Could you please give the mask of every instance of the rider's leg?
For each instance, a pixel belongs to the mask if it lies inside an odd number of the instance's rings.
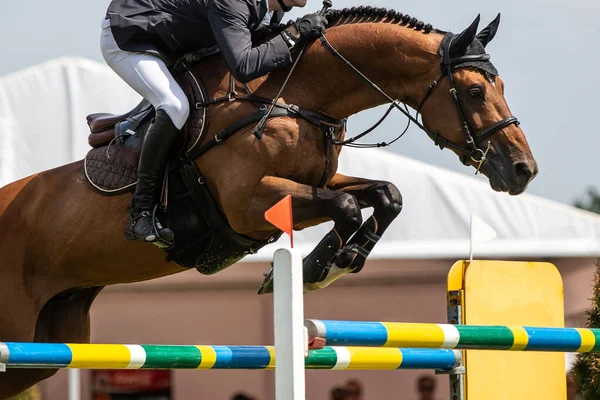
[[[159,107],[156,111],[156,116],[146,133],[137,171],[137,182],[129,213],[130,221],[125,231],[125,238],[131,240],[140,240],[153,242],[158,239],[154,230],[154,222],[152,218],[153,210],[160,200],[161,189],[172,141],[176,138],[179,131],[165,111]],[[169,229],[156,222],[159,236],[163,239],[170,242],[174,240],[174,233]]]
[[[102,53],[108,65],[127,83],[142,96],[152,103],[156,110],[156,117],[149,128],[145,138],[138,169],[138,180],[132,202],[130,213],[130,223],[125,231],[127,239],[153,241],[157,239],[153,228],[152,211],[159,200],[160,190],[169,151],[172,143],[187,120],[189,113],[189,103],[185,94],[173,77],[163,61],[158,57],[150,54],[125,52],[118,48],[110,30],[110,26],[105,22],[101,40]],[[167,228],[159,228],[159,235],[170,242],[174,236],[173,232]]]

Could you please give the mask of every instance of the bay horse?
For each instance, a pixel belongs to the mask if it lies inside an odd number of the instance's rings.
[[[539,171],[523,132],[504,99],[504,85],[483,50],[498,30],[499,17],[478,33],[479,17],[458,35],[443,31],[396,11],[367,7],[328,11],[329,28],[325,37],[308,45],[279,101],[340,120],[388,102],[400,110],[403,103],[422,116],[422,129],[441,147],[454,151],[463,163],[487,175],[492,189],[518,196]],[[87,343],[90,339],[90,306],[104,286],[142,281],[182,272],[187,268],[166,259],[162,250],[150,244],[126,241],[123,236],[130,199],[128,194],[105,197],[92,189],[83,174],[82,160],[21,179],[0,189],[0,264],[3,272],[0,282],[0,341]],[[323,130],[305,119],[280,116],[269,120],[259,141],[250,124],[194,160],[214,200],[230,227],[239,234],[258,241],[271,237],[278,231],[263,219],[264,212],[288,194],[293,196],[294,229],[299,230],[333,220],[334,227],[305,259],[306,292],[324,287],[345,273],[359,272],[373,247],[403,207],[400,191],[391,183],[337,174],[337,163],[345,130],[335,130],[335,137],[325,136]],[[250,102],[230,101],[210,105],[211,121],[202,143],[209,143],[215,135],[257,109]],[[220,55],[215,55],[192,67],[193,73],[202,79],[209,97],[216,98],[229,94],[229,73]],[[24,370],[0,372],[0,398],[8,398],[53,375],[57,370]],[[289,66],[247,83],[255,94],[274,99],[289,71]],[[363,222],[360,209],[373,207],[373,215]],[[333,143],[328,158],[326,150]]]

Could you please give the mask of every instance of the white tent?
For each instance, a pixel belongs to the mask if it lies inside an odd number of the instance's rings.
[[[89,133],[86,121],[87,114],[99,112],[123,113],[134,107],[140,100],[140,96],[132,90],[109,68],[94,61],[81,58],[60,58],[0,78],[0,186],[33,173],[65,164],[84,157],[89,148],[86,140]]]
[[[345,148],[342,153],[339,171],[345,174],[390,181],[397,185],[403,195],[404,207],[400,216],[391,226],[373,253],[373,258],[442,259],[464,258],[468,256],[469,218],[471,213],[478,215],[498,232],[498,239],[476,248],[476,257],[556,258],[561,257],[594,257],[600,255],[600,216],[527,194],[515,197],[493,192],[485,180],[445,170],[385,151]],[[105,65],[81,58],[61,58],[0,78],[0,186],[40,170],[51,168],[82,158],[88,152],[86,115],[96,112],[123,113],[139,103],[140,97]],[[296,244],[305,252],[310,250],[332,226],[326,224],[296,234]],[[268,258],[274,245],[254,257],[263,259]],[[284,244],[286,239],[282,238],[276,246]]]

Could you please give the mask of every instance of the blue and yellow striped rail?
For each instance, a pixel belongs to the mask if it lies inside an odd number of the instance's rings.
[[[94,369],[273,369],[275,365],[274,346],[216,346],[84,344],[36,343],[0,342],[0,364],[5,364],[7,368],[69,368]],[[461,364],[461,352],[450,350],[377,348],[367,347],[326,347],[323,349],[310,351],[305,363],[307,369],[366,370],[425,369],[449,370]]]
[[[328,345],[353,346],[433,348],[454,349],[505,350],[522,351],[571,352],[600,352],[600,329],[574,328],[525,327],[515,326],[491,326],[400,323],[345,321],[319,320],[306,320],[304,325],[308,328],[310,336],[324,338]]]

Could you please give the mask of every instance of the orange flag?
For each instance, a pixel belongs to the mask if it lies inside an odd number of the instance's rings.
[[[276,227],[289,235],[290,235],[291,246],[293,249],[293,227],[292,204],[292,199],[291,195],[287,195],[286,197],[265,212],[265,219]]]

